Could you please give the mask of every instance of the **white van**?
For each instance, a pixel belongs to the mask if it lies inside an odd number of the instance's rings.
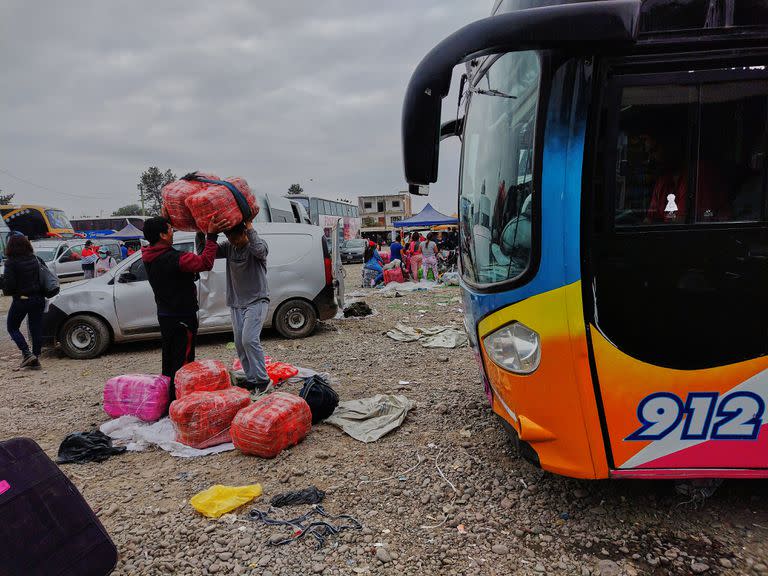
[[[59,342],[67,356],[79,359],[93,358],[105,352],[112,343],[160,338],[155,301],[139,252],[127,258],[102,277],[63,286],[60,294],[53,298],[44,317],[44,334],[47,340]],[[255,223],[255,229],[269,246],[267,273],[270,296],[270,306],[265,326],[272,327],[285,338],[298,338],[311,335],[318,320],[332,319],[343,304],[343,270],[321,228],[316,226],[276,223]],[[225,259],[217,259],[211,272],[201,273],[198,281],[199,329],[200,334],[232,331],[230,311],[226,304]],[[174,236],[174,248],[184,251],[194,251],[195,233],[177,232]]]

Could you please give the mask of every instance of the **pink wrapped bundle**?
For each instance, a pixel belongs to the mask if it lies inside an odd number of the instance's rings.
[[[226,366],[220,360],[199,360],[201,361],[190,362],[177,371],[174,380],[176,398],[180,399],[192,393],[202,391],[213,391],[226,389],[231,387],[231,380]]]
[[[242,212],[232,192],[227,186],[193,180],[185,180],[181,179],[166,186],[162,189],[163,205],[163,213],[170,219],[175,229],[192,231],[199,230],[207,233],[211,221],[214,215],[218,215],[229,220],[233,226],[242,221]],[[241,178],[229,178],[224,181],[231,183],[242,195],[253,213],[256,209],[257,202],[245,179]],[[222,180],[215,175],[197,172],[196,177],[211,180]]]
[[[135,416],[146,422],[152,422],[161,418],[168,409],[170,380],[167,376],[155,375],[129,374],[114,377],[108,380],[105,385],[103,395],[103,403],[105,412],[112,418],[128,415]]]
[[[238,412],[249,405],[251,401],[249,392],[241,388],[231,387],[229,389],[212,392],[195,392],[171,403],[170,408],[170,418],[175,428],[177,441],[189,446],[200,449],[221,444],[231,441],[230,430],[233,419]]]
[[[175,229],[185,231],[197,231],[197,226],[194,218],[186,204],[186,199],[192,195],[202,191],[209,187],[210,184],[188,180],[176,180],[163,187],[161,192],[162,196],[162,215],[170,219],[172,225]],[[213,174],[198,172],[198,176],[208,179],[218,180],[220,178]],[[202,231],[207,233],[207,229]]]

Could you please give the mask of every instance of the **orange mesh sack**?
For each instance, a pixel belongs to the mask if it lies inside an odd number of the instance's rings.
[[[276,385],[280,383],[296,376],[299,371],[297,367],[281,362],[270,361],[266,363],[266,370],[270,380],[276,384]]]
[[[175,428],[177,441],[189,446],[200,449],[221,444],[231,441],[230,429],[233,419],[238,412],[248,406],[251,401],[248,391],[240,388],[230,387],[229,389],[209,392],[194,392],[170,404],[170,418]]]
[[[233,226],[243,221],[243,211],[230,188],[225,185],[205,183],[205,188],[187,197],[185,201],[186,206],[194,219],[198,230],[206,231],[214,215],[228,219]],[[242,178],[227,178],[224,182],[229,183],[241,196],[245,207],[250,210],[251,214],[255,213],[256,200],[246,180]]]
[[[175,398],[180,399],[191,393],[203,391],[213,391],[226,389],[232,386],[228,370],[222,361],[215,360],[201,360],[188,363],[178,370],[174,378],[175,392]]]
[[[169,218],[173,227],[178,230],[189,231],[197,231],[197,225],[195,219],[186,204],[187,198],[197,193],[205,190],[210,185],[206,183],[190,180],[181,179],[170,183],[163,187],[161,192],[162,198],[162,215]],[[196,173],[201,177],[208,179],[218,179],[217,175],[205,173]]]
[[[232,423],[231,436],[235,447],[245,453],[267,458],[273,458],[283,450],[300,442],[307,434],[311,427],[312,417],[310,408],[304,399],[292,394],[281,392],[273,392],[238,412]]]

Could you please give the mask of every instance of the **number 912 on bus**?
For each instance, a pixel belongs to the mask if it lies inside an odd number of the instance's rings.
[[[761,430],[765,408],[765,402],[761,396],[751,391],[734,391],[723,395],[713,392],[690,392],[684,400],[671,392],[660,392],[649,395],[642,399],[637,408],[637,415],[640,425],[633,433],[626,437],[625,441],[654,441],[662,439],[682,428],[679,432],[681,440],[756,440]]]

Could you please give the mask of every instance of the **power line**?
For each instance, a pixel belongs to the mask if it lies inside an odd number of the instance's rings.
[[[40,185],[15,175],[7,170],[0,168],[0,171],[10,177],[20,182],[30,185],[34,187],[54,193],[77,198],[97,199],[99,200],[106,199],[106,196],[97,196],[83,195],[59,191],[42,185]]]

